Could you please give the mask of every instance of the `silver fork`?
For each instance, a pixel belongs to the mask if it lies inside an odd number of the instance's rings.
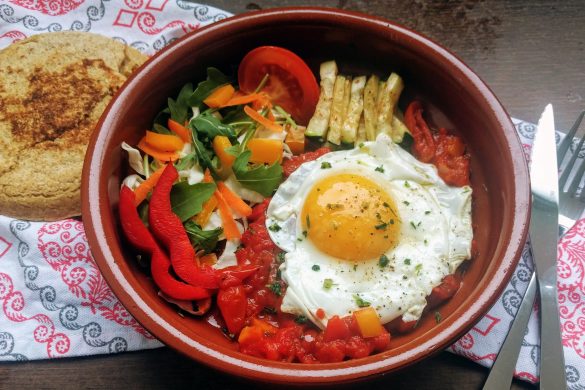
[[[562,235],[571,227],[581,215],[583,211],[585,199],[585,189],[578,194],[579,187],[583,176],[585,172],[585,159],[579,160],[579,154],[585,142],[585,135],[578,142],[574,142],[574,137],[585,115],[585,110],[579,116],[567,135],[558,146],[558,169],[564,168],[559,178],[559,223],[560,234]],[[563,161],[572,143],[576,146],[567,164],[563,167]],[[574,169],[577,164],[578,168]]]
[[[578,156],[585,141],[585,135],[575,144],[577,145],[567,163],[563,165],[565,158],[585,114],[585,110],[579,116],[566,136],[557,148],[558,166],[564,168],[559,178],[559,237],[572,227],[579,218],[585,209],[585,189],[578,193],[579,186],[585,171],[585,160],[579,160]],[[504,342],[492,367],[483,388],[485,390],[498,390],[510,388],[514,372],[534,302],[537,290],[536,272],[533,272],[527,290]]]

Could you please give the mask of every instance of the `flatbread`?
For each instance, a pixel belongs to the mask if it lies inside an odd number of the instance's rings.
[[[148,58],[136,50],[111,39],[95,34],[79,32],[57,32],[37,35],[11,45],[0,52],[0,214],[22,219],[50,221],[80,215],[80,187],[82,166],[88,140],[100,116],[114,94],[136,67]]]

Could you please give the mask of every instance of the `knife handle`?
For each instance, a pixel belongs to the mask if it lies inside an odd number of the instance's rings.
[[[557,298],[556,267],[552,266],[543,273],[539,275],[538,280],[541,302],[540,314],[541,324],[540,344],[541,348],[540,371],[540,384],[539,388],[542,390],[549,390],[566,389],[566,381],[563,349],[561,336],[559,312]]]
[[[532,310],[537,290],[536,273],[533,271],[528,287],[508,333],[486,380],[482,390],[494,390],[509,389],[511,385],[515,368],[521,348],[527,326]]]

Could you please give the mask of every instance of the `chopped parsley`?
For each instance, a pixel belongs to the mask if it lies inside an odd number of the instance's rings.
[[[359,149],[360,148],[364,147],[365,144],[362,142],[361,141],[358,145]]]
[[[442,318],[442,317],[439,311],[436,311],[435,314],[435,320],[437,324],[441,322]]]
[[[429,215],[431,212],[432,211],[429,210],[425,211],[425,215]]]
[[[294,322],[301,325],[307,323],[308,320],[306,316],[303,315],[299,315],[295,317]]]
[[[410,205],[410,202],[406,201],[403,201],[403,204],[407,205],[406,206]]]
[[[267,286],[271,292],[275,294],[277,296],[282,296],[281,286],[280,282],[276,281],[271,284],[267,285]]]
[[[376,167],[375,170],[376,171],[382,173],[384,173],[385,172],[383,166],[378,166],[380,167]]]
[[[410,265],[411,263],[411,259],[407,258],[404,260],[404,264],[406,265]]]
[[[404,185],[406,188],[410,188],[410,185],[408,181],[406,181],[405,180]]]
[[[379,260],[378,264],[380,268],[384,268],[385,267],[389,264],[389,260],[387,256],[385,255],[381,255],[379,259]]]
[[[320,270],[320,266],[318,264],[314,264],[311,269],[314,271],[318,271]]]
[[[353,297],[358,307],[362,308],[364,307],[368,307],[372,304],[370,302],[366,301],[357,294],[354,294]]]
[[[307,237],[308,233],[306,230],[303,230],[302,233],[305,238]],[[302,239],[297,239],[300,241],[302,241]]]
[[[280,224],[279,226],[277,223],[273,223],[275,224],[270,225],[268,229],[269,229],[270,231],[277,232],[281,230]]]
[[[332,167],[331,163],[330,163],[326,161],[325,161],[321,163],[321,169],[328,169]]]
[[[413,229],[417,229],[417,225],[412,221],[410,221],[410,224]]]

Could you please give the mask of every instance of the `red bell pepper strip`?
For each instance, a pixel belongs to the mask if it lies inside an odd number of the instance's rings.
[[[178,172],[172,164],[168,164],[154,189],[150,200],[149,211],[149,223],[154,234],[164,245],[168,249],[172,266],[179,278],[192,285],[212,289],[219,288],[218,274],[210,267],[200,267],[198,259],[180,219],[177,215],[172,212],[170,197],[170,192],[173,184],[178,177]]]
[[[120,193],[119,207],[120,219],[123,231],[131,244],[140,250],[151,255],[151,271],[153,279],[162,292],[172,298],[180,300],[197,300],[210,297],[209,291],[203,288],[188,285],[173,278],[169,272],[170,262],[166,255],[162,251],[140,218],[135,205],[135,196],[131,189],[127,186],[123,186]]]
[[[416,100],[410,103],[407,108],[404,115],[405,124],[411,133],[414,141],[412,149],[414,155],[420,162],[430,163],[434,158],[436,150],[436,143],[427,124],[422,116],[422,104]]]

